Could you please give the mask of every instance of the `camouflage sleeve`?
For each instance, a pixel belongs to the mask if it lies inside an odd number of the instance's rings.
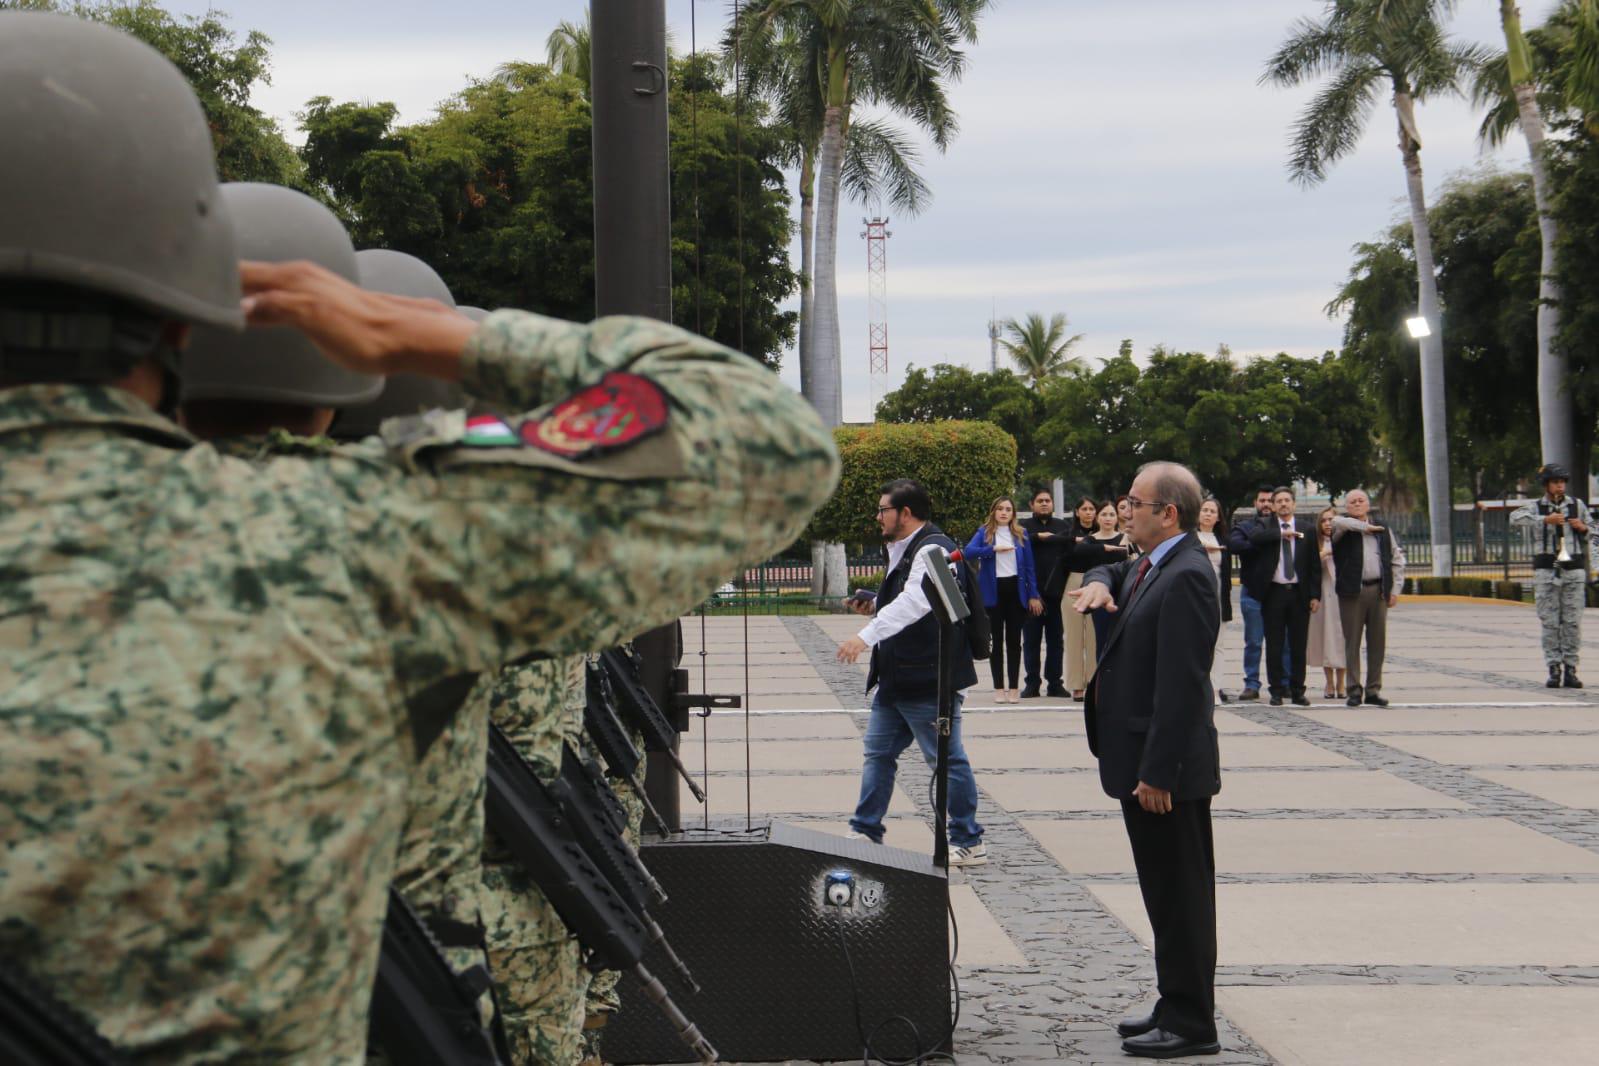
[[[1538,514],[1537,502],[1533,501],[1518,508],[1511,513],[1509,520],[1510,524],[1523,525],[1537,525],[1542,521],[1542,517]]]
[[[528,653],[563,655],[608,647],[678,617],[741,568],[791,544],[837,482],[839,461],[831,438],[807,403],[754,360],[669,325],[644,319],[610,318],[585,327],[519,312],[498,312],[488,319],[466,352],[463,383],[473,396],[500,411],[525,410],[528,414],[505,417],[503,429],[525,430],[550,416],[550,404],[618,369],[640,376],[662,390],[667,424],[652,436],[623,447],[577,458],[522,444],[522,432],[496,446],[472,439],[460,413],[384,425],[385,454],[371,441],[331,468],[349,517],[347,552],[395,649],[397,673],[408,695],[458,672],[491,668]]]

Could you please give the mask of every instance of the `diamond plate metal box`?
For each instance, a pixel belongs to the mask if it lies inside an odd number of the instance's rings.
[[[878,1057],[903,1058],[949,1046],[950,988],[948,964],[947,877],[924,855],[775,823],[748,833],[690,832],[666,841],[646,843],[642,857],[671,898],[652,912],[703,988],[697,996],[686,990],[658,951],[653,950],[644,961],[726,1061],[845,1060],[862,1058],[864,1029]],[[620,987],[624,1008],[605,1029],[602,1050],[607,1063],[679,1063],[688,1057],[684,1046],[630,977]],[[846,907],[825,903],[828,874],[848,873],[853,897]]]

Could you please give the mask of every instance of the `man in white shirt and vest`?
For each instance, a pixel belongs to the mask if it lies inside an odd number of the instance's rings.
[[[866,690],[876,689],[864,743],[864,763],[858,806],[850,822],[851,837],[881,843],[886,831],[882,821],[893,793],[897,758],[915,740],[930,767],[936,762],[938,703],[938,624],[921,584],[927,568],[926,548],[936,545],[954,553],[957,545],[930,521],[931,501],[926,489],[917,481],[902,479],[885,484],[878,501],[877,520],[889,553],[887,573],[876,598],[848,600],[857,613],[875,615],[869,624],[838,648],[838,660],[853,663],[869,648],[873,651]],[[976,820],[978,796],[973,773],[961,740],[960,710],[965,690],[978,682],[970,650],[964,638],[954,641],[954,719],[949,748],[948,834],[951,866],[976,866],[988,862],[982,827]]]

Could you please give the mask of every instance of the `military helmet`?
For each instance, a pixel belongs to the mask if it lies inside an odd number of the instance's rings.
[[[456,384],[425,376],[403,373],[388,376],[381,395],[371,402],[343,411],[333,427],[332,434],[340,439],[356,439],[374,434],[385,419],[418,413],[432,408],[456,409],[463,405],[464,395]],[[396,295],[437,300],[453,308],[455,301],[447,286],[435,271],[423,261],[408,254],[385,249],[368,249],[356,253],[359,281],[364,288]]]
[[[180,363],[183,400],[228,399],[256,400],[340,408],[372,401],[383,391],[384,378],[347,369],[327,359],[303,333],[287,327],[254,328],[241,337],[206,325],[196,329]],[[266,261],[309,260],[352,282],[359,280],[355,248],[339,219],[327,208],[302,192],[265,183],[231,183],[221,186],[222,201],[234,225],[241,258]]]
[[[242,328],[238,268],[232,229],[220,199],[209,126],[196,97],[178,70],[154,49],[119,30],[73,17],[39,12],[2,11],[0,19],[0,205],[0,287],[28,282],[55,283],[115,297],[179,320],[235,329]]]
[[[1546,483],[1552,480],[1570,480],[1570,473],[1566,467],[1557,463],[1543,465],[1538,472],[1539,482]]]

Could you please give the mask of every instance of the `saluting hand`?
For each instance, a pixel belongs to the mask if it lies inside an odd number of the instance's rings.
[[[331,360],[355,371],[386,375],[404,371],[447,380],[460,380],[460,359],[469,338],[477,331],[477,324],[437,301],[371,292],[318,265],[303,261],[272,263],[247,261],[240,263],[244,313],[250,326],[287,326],[303,332]]]
[[[1075,600],[1074,608],[1078,613],[1085,614],[1102,607],[1114,614],[1118,609],[1108,586],[1096,581],[1068,594]]]

